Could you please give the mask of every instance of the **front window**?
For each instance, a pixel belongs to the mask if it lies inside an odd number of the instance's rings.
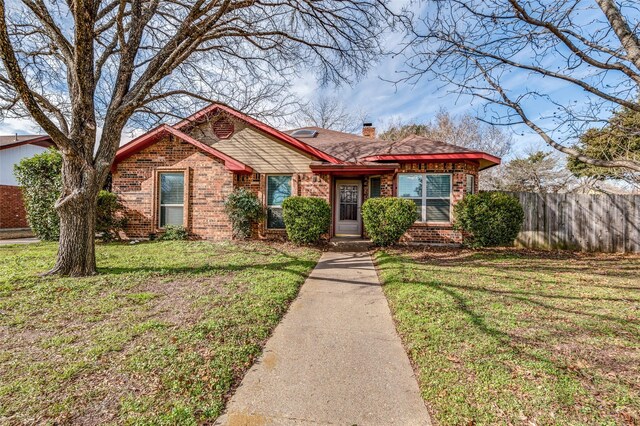
[[[167,172],[165,173],[160,173],[159,178],[160,193],[159,194],[159,226],[162,228],[171,225],[175,225],[180,226],[184,224],[184,172]]]
[[[282,204],[284,200],[291,195],[291,175],[271,175],[267,177],[267,228],[272,229],[284,229],[285,227],[282,212]]]
[[[475,192],[475,179],[473,175],[467,173],[466,178],[466,193],[469,194],[474,194]]]
[[[420,222],[450,222],[451,198],[451,174],[407,174],[398,174],[398,197],[411,199],[415,203]]]
[[[369,197],[371,198],[375,198],[380,197],[381,189],[381,178],[379,177],[371,177],[370,180]]]

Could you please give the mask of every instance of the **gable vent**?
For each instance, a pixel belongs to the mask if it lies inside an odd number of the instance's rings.
[[[234,124],[229,119],[222,117],[215,121],[211,124],[212,130],[215,136],[220,139],[227,139],[233,134],[234,130]]]
[[[318,135],[318,131],[309,129],[301,129],[295,131],[290,134],[292,137],[299,138],[313,138],[317,136]]]

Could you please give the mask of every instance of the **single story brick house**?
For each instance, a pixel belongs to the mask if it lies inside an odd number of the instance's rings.
[[[365,122],[362,136],[314,127],[302,128],[283,132],[224,105],[213,104],[172,126],[162,125],[124,145],[118,150],[112,171],[112,188],[126,208],[128,223],[125,233],[127,238],[149,238],[161,233],[166,225],[183,225],[194,238],[224,240],[232,238],[231,224],[224,211],[224,202],[235,188],[248,188],[264,202],[267,217],[255,230],[255,238],[286,238],[282,215],[282,200],[291,195],[323,197],[332,206],[333,218],[329,236],[363,236],[361,204],[370,197],[405,197],[415,201],[420,218],[404,237],[408,241],[435,243],[459,243],[463,237],[451,227],[452,207],[467,194],[477,192],[478,171],[501,163],[500,159],[489,154],[416,136],[393,142],[376,139],[375,128]]]

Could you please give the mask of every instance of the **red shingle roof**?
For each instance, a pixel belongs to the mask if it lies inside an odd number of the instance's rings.
[[[284,132],[290,135],[297,130],[313,130],[317,132],[317,136],[310,138],[300,138],[306,143],[343,161],[353,163],[360,163],[368,161],[410,161],[415,156],[416,161],[430,159],[453,159],[455,154],[459,154],[460,159],[469,159],[480,160],[482,169],[497,164],[501,161],[496,157],[467,148],[415,135],[410,136],[399,141],[390,141],[378,139],[373,139],[357,135],[316,127],[305,127]]]

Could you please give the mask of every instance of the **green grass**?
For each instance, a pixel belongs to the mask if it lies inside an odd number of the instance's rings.
[[[460,251],[432,250],[390,250],[377,252],[376,258],[384,289],[400,334],[418,375],[422,395],[434,418],[440,424],[490,425],[495,424],[577,425],[640,424],[640,257],[535,252],[514,250]]]
[[[158,242],[132,245],[116,243],[97,245],[99,276],[79,279],[37,276],[53,265],[57,246],[52,243],[0,247],[0,424],[78,423],[125,424],[200,424],[210,422],[219,415],[230,392],[260,353],[262,346],[296,295],[306,276],[315,265],[320,254],[317,250],[282,244],[248,243]]]

